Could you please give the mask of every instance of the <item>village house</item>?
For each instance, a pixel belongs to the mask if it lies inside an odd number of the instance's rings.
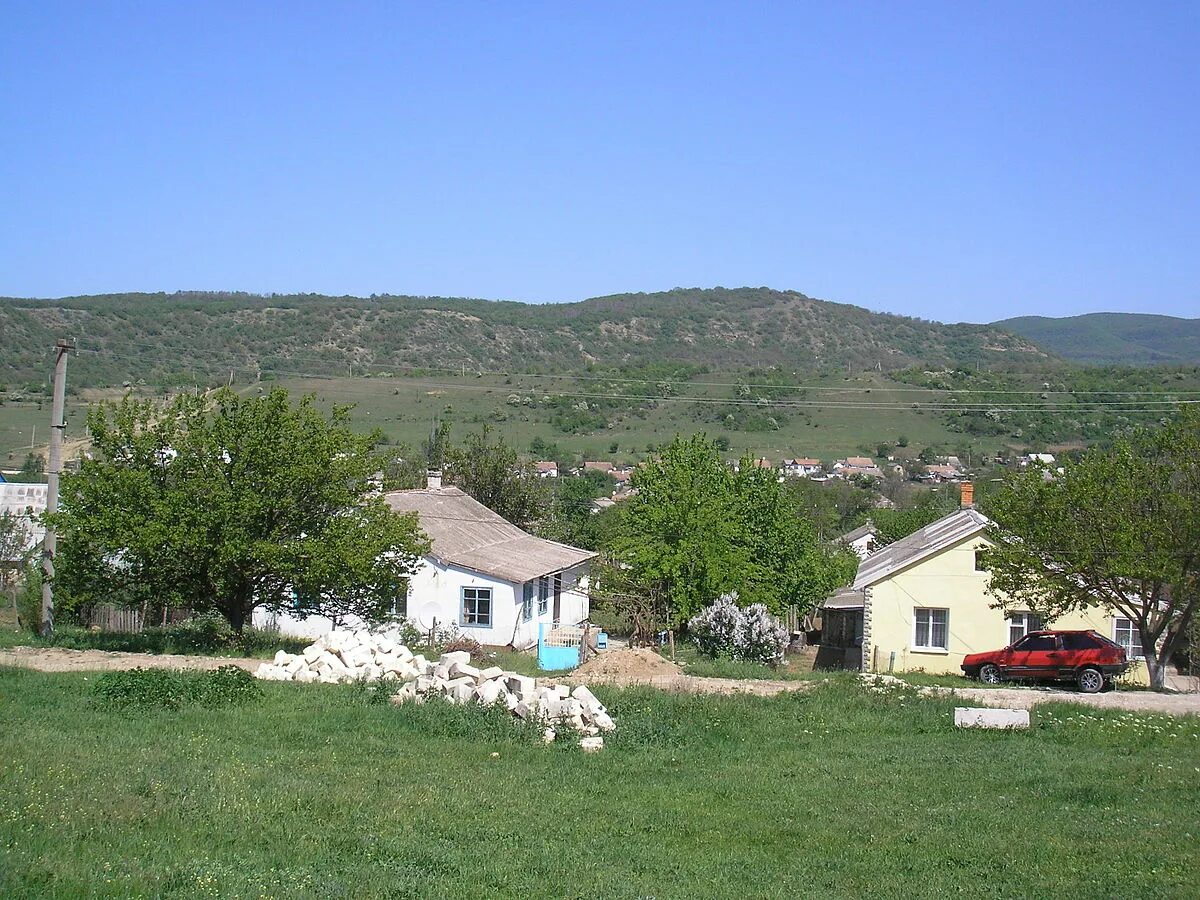
[[[781,465],[782,474],[786,477],[808,477],[820,474],[822,470],[821,461],[813,458],[784,459]]]
[[[431,552],[419,562],[417,571],[409,580],[406,596],[396,598],[392,614],[407,619],[422,630],[450,625],[484,645],[528,648],[537,643],[539,624],[578,624],[589,618],[588,572],[594,553],[528,534],[456,487],[441,485],[440,474],[431,473],[425,489],[394,491],[382,495],[396,513],[417,513],[421,527],[431,541]],[[269,616],[257,614],[255,624],[306,637],[315,637],[332,630],[333,622],[321,617]]]
[[[872,459],[865,457],[850,457],[843,459],[837,460],[832,467],[833,473],[844,478],[850,478],[862,476],[878,479],[882,479],[884,475],[883,471],[876,465]]]
[[[865,559],[878,547],[877,528],[872,522],[867,523],[839,537],[837,541],[855,552],[860,559]]]
[[[963,483],[963,507],[861,560],[853,585],[828,599],[823,607],[823,644],[829,637],[828,657],[843,651],[857,669],[879,672],[918,670],[934,673],[961,674],[960,664],[966,654],[1005,647],[1031,631],[1044,629],[1092,629],[1124,646],[1131,661],[1142,656],[1135,626],[1128,620],[1099,609],[1071,613],[1045,623],[1030,611],[994,609],[997,598],[987,593],[989,575],[978,552],[991,545],[984,531],[992,522],[972,506],[973,486]],[[1147,682],[1145,665],[1133,666],[1130,677]]]
[[[553,461],[536,461],[536,474],[542,478],[557,478],[559,475],[559,468],[557,462]]]
[[[614,463],[607,461],[584,461],[582,471],[598,471],[607,474],[611,473],[615,468]]]

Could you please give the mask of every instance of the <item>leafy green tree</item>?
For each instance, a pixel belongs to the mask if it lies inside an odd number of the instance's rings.
[[[518,460],[516,451],[498,436],[492,441],[490,428],[485,425],[480,432],[469,434],[461,446],[446,451],[448,480],[518,527],[527,528],[545,513],[548,502],[548,490],[531,465]]]
[[[890,509],[873,509],[864,520],[868,519],[876,526],[878,544],[883,545],[890,544],[911,534],[952,512],[959,507],[953,491],[922,491],[914,503]]]
[[[748,456],[735,473],[723,463],[714,444],[699,434],[688,438],[677,437],[656,460],[635,472],[632,483],[638,492],[626,504],[611,545],[614,557],[629,581],[661,599],[671,623],[682,623],[722,594],[736,591],[742,604],[762,602],[775,612],[793,604],[809,610],[855,570],[846,556],[820,548],[813,525],[778,482],[773,472],[757,468]]]
[[[327,420],[308,396],[293,406],[285,390],[247,400],[228,390],[210,396],[183,393],[164,406],[132,398],[93,409],[87,421],[95,458],[85,460],[78,475],[64,477],[61,508],[55,522],[60,534],[56,581],[62,595],[74,604],[116,599],[131,602],[148,598],[189,606],[194,612],[217,611],[239,632],[257,609],[317,612],[339,618],[352,613],[371,618],[390,605],[428,545],[415,516],[394,514],[381,498],[368,496],[371,475],[379,469],[375,437],[356,434],[348,428],[348,407],[336,408]]]
[[[1183,640],[1200,598],[1200,411],[1186,408],[1178,417],[1159,429],[1141,430],[1113,442],[1110,448],[1089,450],[1077,462],[1067,461],[1060,475],[1037,466],[1014,477],[991,496],[986,509],[997,525],[988,532],[996,546],[985,555],[991,573],[990,590],[1014,608],[1032,609],[1051,619],[1070,610],[1098,608],[1129,618],[1138,629],[1153,687],[1164,687],[1166,663]]]
[[[597,549],[601,533],[609,518],[603,513],[597,513],[591,504],[596,498],[606,495],[612,481],[605,473],[589,470],[578,476],[566,476],[548,480],[553,483],[551,497],[546,513],[537,524],[536,532],[543,537],[586,549]]]

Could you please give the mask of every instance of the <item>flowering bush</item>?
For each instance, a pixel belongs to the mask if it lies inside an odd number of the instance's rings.
[[[701,652],[714,658],[723,655],[734,657],[737,636],[742,620],[742,611],[736,603],[737,593],[721,595],[715,602],[692,618],[688,623],[689,633]]]
[[[763,604],[753,604],[742,610],[742,620],[735,639],[736,658],[761,662],[774,665],[781,661],[789,641],[789,635],[786,629],[778,619],[772,616]]]
[[[737,593],[722,595],[712,604],[689,621],[689,631],[700,652],[713,657],[726,656],[734,659],[754,661],[775,665],[782,659],[789,638],[786,628],[761,604],[753,604],[743,609],[737,605]]]

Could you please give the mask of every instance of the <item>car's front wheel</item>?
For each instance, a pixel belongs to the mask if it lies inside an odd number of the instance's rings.
[[[1103,674],[1098,669],[1092,668],[1085,668],[1078,673],[1078,685],[1081,692],[1088,693],[1096,693],[1103,689],[1105,680]]]
[[[986,684],[997,685],[1001,682],[1001,670],[996,664],[984,664],[979,670],[978,676],[980,681]]]

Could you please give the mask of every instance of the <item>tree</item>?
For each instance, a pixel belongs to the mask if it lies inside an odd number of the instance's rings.
[[[990,590],[1008,607],[1031,609],[1050,619],[1071,610],[1100,608],[1128,618],[1138,630],[1153,687],[1165,686],[1165,665],[1181,642],[1196,612],[1200,588],[1200,411],[1187,410],[1158,430],[1141,430],[1115,441],[1110,448],[1089,450],[1076,462],[1067,461],[1060,475],[1036,466],[1012,478],[989,499],[987,511],[997,525],[988,531],[996,546],[984,555],[991,574]]]
[[[837,554],[819,548],[812,524],[791,501],[771,471],[759,469],[748,456],[735,474],[723,463],[714,444],[698,434],[688,438],[677,437],[656,460],[635,472],[631,481],[637,492],[626,504],[610,548],[617,566],[633,588],[657,597],[669,623],[681,624],[722,594],[736,592],[743,604],[762,603],[775,612],[794,604],[810,609],[854,569],[841,563]]]
[[[43,457],[31,452],[26,457],[21,468],[15,475],[11,476],[11,480],[15,482],[36,483],[42,483],[46,482],[45,467],[45,461]]]
[[[414,515],[395,515],[380,497],[368,497],[369,479],[381,464],[374,451],[378,438],[350,432],[347,407],[336,408],[327,420],[308,396],[294,406],[278,387],[265,396],[245,400],[230,390],[211,395],[182,394],[164,406],[131,397],[95,408],[87,419],[95,457],[84,461],[78,475],[64,477],[61,508],[55,520],[61,538],[55,581],[69,606],[101,601],[177,603],[198,612],[217,611],[239,632],[258,608],[320,613],[338,618],[352,613],[372,618],[390,604],[429,546]]]
[[[519,527],[526,528],[544,514],[548,502],[547,491],[542,479],[538,478],[531,465],[519,461],[515,450],[499,437],[489,443],[491,429],[485,425],[480,432],[468,435],[462,446],[450,449],[446,453],[448,480],[484,505]]]
[[[11,599],[15,605],[17,588],[22,573],[28,564],[32,553],[29,531],[24,518],[3,511],[0,515],[0,589],[5,593],[12,593]]]

